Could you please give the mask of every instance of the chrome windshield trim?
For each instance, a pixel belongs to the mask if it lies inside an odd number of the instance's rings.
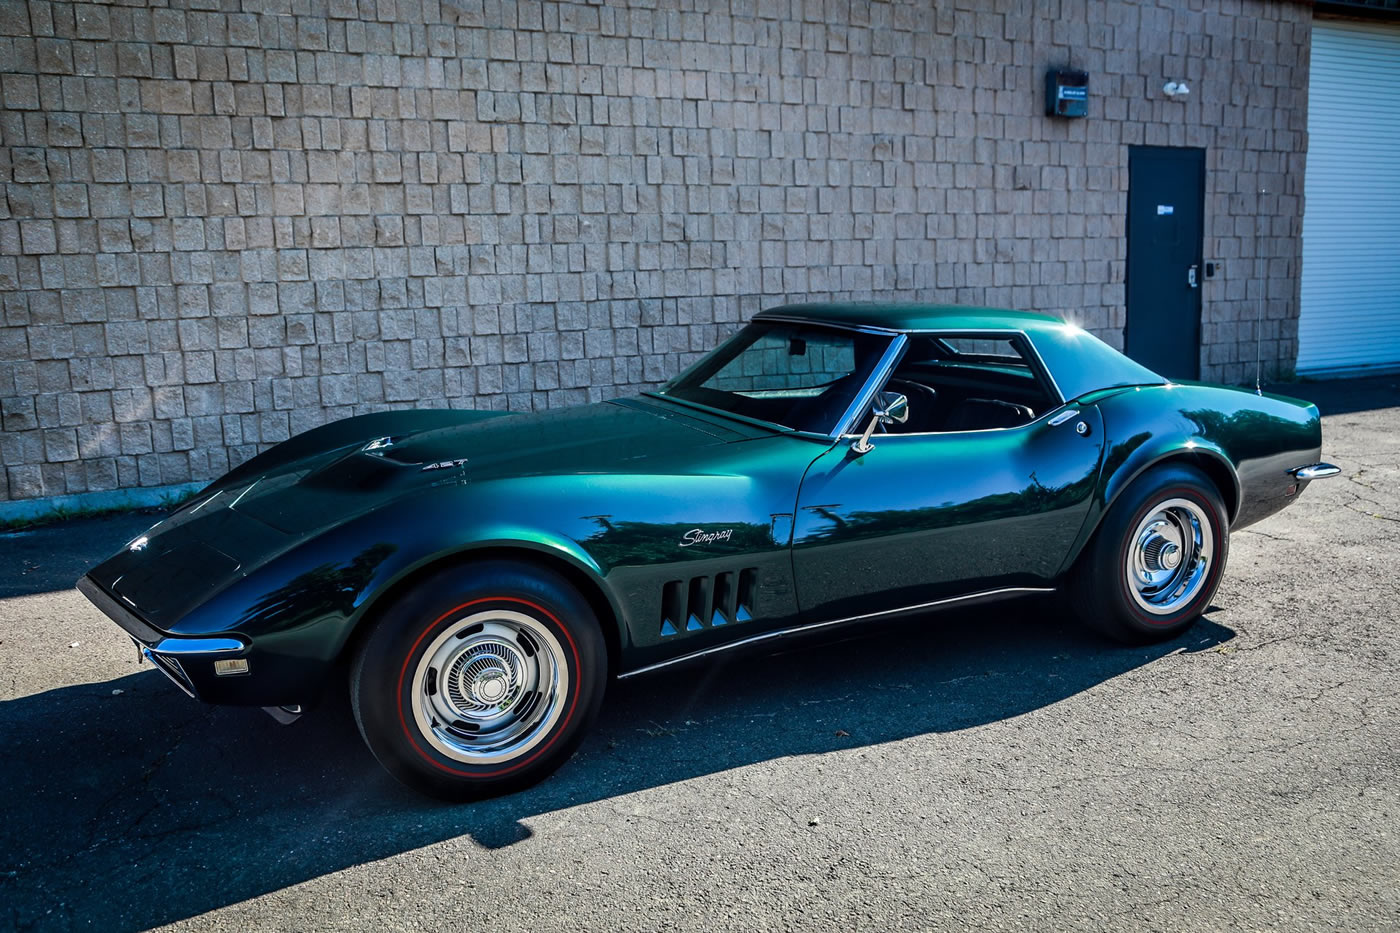
[[[1342,472],[1340,468],[1329,463],[1317,463],[1312,465],[1296,468],[1289,471],[1297,480],[1307,481],[1339,475]]]
[[[620,680],[648,673],[682,663],[695,660],[736,648],[796,634],[805,633],[836,626],[964,603],[1029,594],[1046,594],[1055,592],[1054,587],[1005,587],[946,598],[904,607],[790,627],[762,633],[730,643],[710,647],[646,666],[618,675]]]
[[[853,423],[869,410],[875,395],[885,384],[892,374],[908,343],[908,337],[903,334],[895,334],[893,339],[863,387],[834,427],[829,436],[832,440],[838,440],[846,434],[848,428],[855,427]]]
[[[164,655],[198,655],[242,652],[248,648],[248,644],[242,640],[230,637],[202,637],[184,638],[176,637],[174,638],[164,638],[150,647],[150,651]]]

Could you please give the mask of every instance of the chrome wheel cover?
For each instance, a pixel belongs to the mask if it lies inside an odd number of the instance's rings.
[[[1142,520],[1129,538],[1125,571],[1129,593],[1138,607],[1154,615],[1167,615],[1178,611],[1197,596],[1208,578],[1215,555],[1215,535],[1209,518],[1201,505],[1184,498],[1173,498],[1158,504]]]
[[[429,644],[417,664],[411,687],[412,712],[420,734],[441,754],[466,764],[485,765],[513,760],[532,750],[550,731],[563,711],[570,686],[563,650],[556,636],[540,621],[531,615],[506,609],[493,609],[471,614],[453,622]]]

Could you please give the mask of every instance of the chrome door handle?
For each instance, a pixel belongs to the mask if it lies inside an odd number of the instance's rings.
[[[1189,287],[1193,288],[1193,289],[1198,287],[1198,266],[1194,264],[1189,267],[1187,279]]]

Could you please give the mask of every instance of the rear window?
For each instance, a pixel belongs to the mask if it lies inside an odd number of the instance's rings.
[[[938,356],[954,361],[963,362],[982,362],[1022,367],[1029,370],[1029,364],[1011,339],[979,337],[939,337],[930,339]]]

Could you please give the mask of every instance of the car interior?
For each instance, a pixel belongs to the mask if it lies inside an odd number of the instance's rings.
[[[1022,349],[1022,338],[936,335],[913,335],[904,356],[884,388],[904,395],[908,398],[909,418],[905,423],[885,425],[885,433],[913,434],[1010,428],[1031,422],[1057,403]]]
[[[663,387],[662,394],[803,431],[825,434],[848,409],[888,346],[889,337],[846,330],[764,322],[741,331],[728,353],[724,349]],[[881,433],[918,434],[1013,428],[1033,421],[1058,403],[1021,335],[959,334],[911,334],[904,355],[883,389],[905,395],[910,416],[905,423],[880,425]],[[861,430],[868,416],[863,416],[852,430]]]

